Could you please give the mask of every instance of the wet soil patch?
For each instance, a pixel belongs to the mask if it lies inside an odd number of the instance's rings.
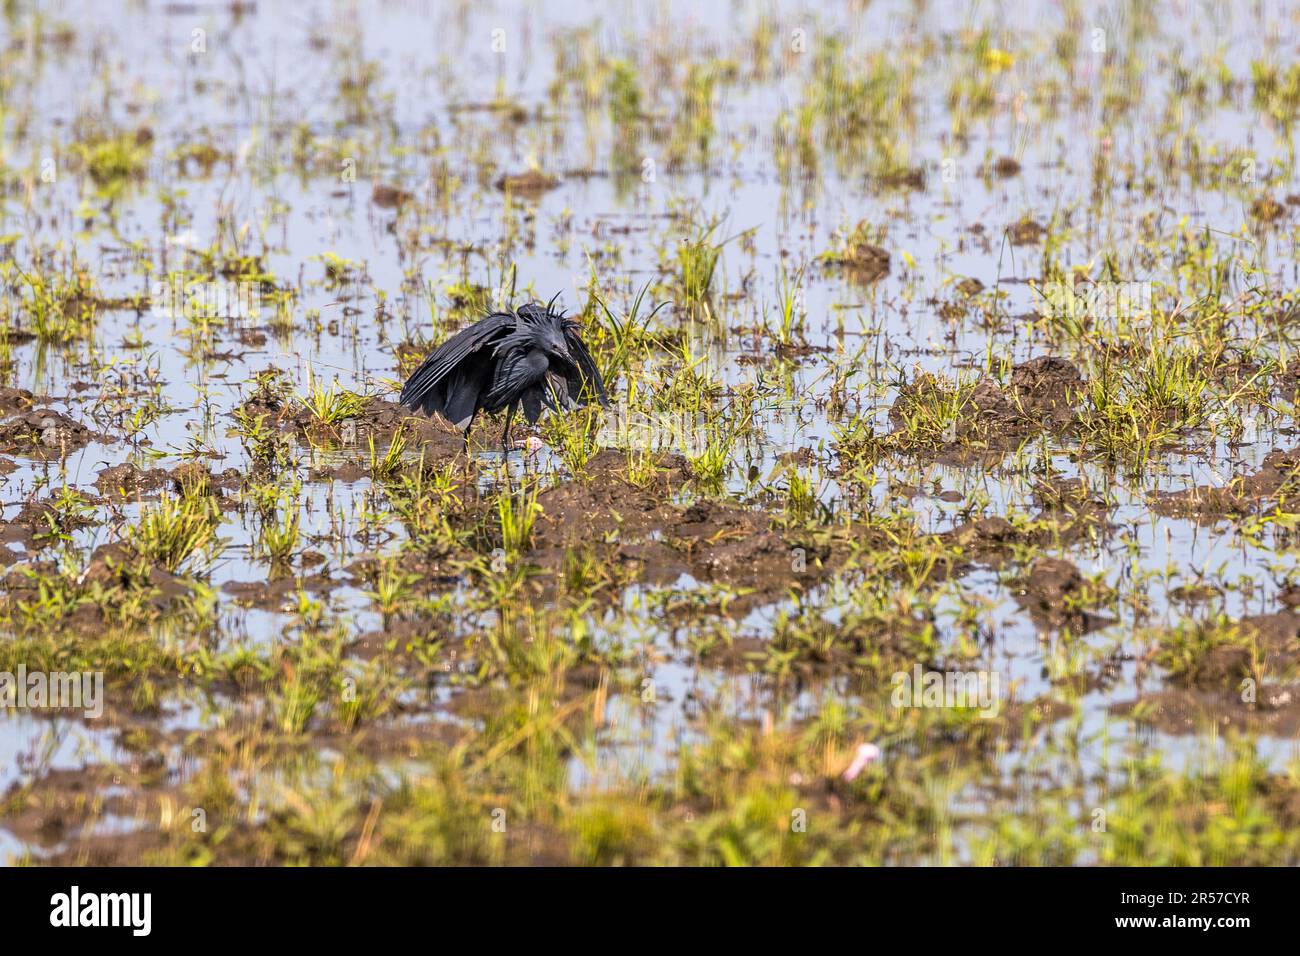
[[[1268,454],[1257,471],[1249,475],[1232,477],[1222,476],[1219,482],[1202,484],[1180,491],[1152,493],[1149,498],[1151,507],[1157,514],[1194,519],[1203,524],[1213,524],[1223,517],[1256,513],[1300,489],[1300,452],[1275,450]]]

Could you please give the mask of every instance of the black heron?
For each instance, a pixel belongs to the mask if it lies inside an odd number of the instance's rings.
[[[528,423],[535,424],[544,406],[556,411],[588,404],[592,399],[609,404],[601,374],[581,337],[579,323],[553,309],[554,300],[549,304],[530,303],[508,311],[493,313],[460,331],[430,354],[407,380],[399,397],[402,405],[430,415],[436,412],[464,431],[466,452],[469,446],[469,431],[478,412],[507,411],[502,437],[503,453],[508,455],[510,426],[513,416],[521,408]]]

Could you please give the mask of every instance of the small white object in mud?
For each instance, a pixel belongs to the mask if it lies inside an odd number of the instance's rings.
[[[863,770],[881,757],[881,749],[873,743],[865,743],[860,745],[850,765],[843,773],[843,779],[850,782],[860,775]]]
[[[529,455],[535,455],[542,449],[547,447],[542,440],[534,436],[530,436],[525,439],[516,442],[515,447],[523,450]]]

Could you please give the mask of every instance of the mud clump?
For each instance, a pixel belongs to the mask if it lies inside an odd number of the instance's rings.
[[[317,466],[310,469],[309,476],[313,481],[338,481],[346,484],[359,481],[370,476],[370,470],[362,463],[349,461],[331,465]]]
[[[1022,412],[1049,419],[1054,425],[1065,425],[1074,420],[1076,409],[1083,395],[1083,377],[1076,367],[1066,359],[1054,356],[1039,356],[1015,367],[1012,372],[1010,383],[1015,402]]]
[[[1207,630],[1172,631],[1154,662],[1170,670],[1168,685],[1133,700],[1112,705],[1108,711],[1171,734],[1196,734],[1212,727],[1291,738],[1300,732],[1300,686],[1288,679],[1300,662],[1300,614],[1289,608],[1278,612],[1251,616]],[[1261,675],[1282,675],[1282,682],[1262,679]]]
[[[378,184],[373,187],[371,198],[372,203],[381,208],[398,208],[410,202],[413,198],[411,193],[402,189],[384,184]]]
[[[1002,156],[995,161],[992,166],[992,172],[1000,178],[1010,178],[1018,175],[1022,168],[1020,162],[1013,157],[1009,156]]]
[[[217,472],[204,463],[197,461],[189,461],[179,465],[168,474],[172,491],[184,497],[222,497],[224,492],[239,490],[243,485],[243,474],[236,469],[230,468]]]
[[[1211,726],[1254,734],[1291,738],[1300,733],[1300,685],[1266,685],[1260,688],[1253,703],[1244,702],[1240,690],[1169,687],[1142,695],[1134,700],[1113,704],[1106,710],[1115,716],[1132,719],[1143,725],[1168,734],[1189,735],[1204,733]]]
[[[1106,597],[1106,591],[1086,579],[1074,564],[1066,560],[1052,557],[1043,557],[1036,560],[1027,573],[1015,581],[1014,595],[1017,601],[1040,626],[1057,629],[1068,627],[1074,633],[1086,633],[1110,621],[1089,611]]]
[[[925,172],[923,168],[917,167],[911,167],[888,172],[879,177],[880,184],[885,188],[900,189],[922,190],[925,186]]]
[[[99,525],[101,521],[91,509],[102,502],[83,494],[78,497],[82,508],[69,508],[51,498],[26,501],[12,520],[0,524],[0,541],[11,543],[21,543],[30,548],[41,538],[52,538]]]
[[[33,783],[17,779],[4,792],[6,829],[22,840],[47,851],[40,856],[46,863],[74,865],[103,865],[139,861],[143,852],[163,844],[161,831],[144,828],[125,834],[105,834],[89,824],[94,817],[87,809],[97,803],[101,812],[129,817],[141,811],[141,804],[147,805],[149,814],[158,814],[159,800],[168,793],[177,800],[180,794],[160,789],[167,781],[167,766],[159,759],[144,759],[106,765],[93,763],[75,768],[49,770]],[[121,791],[105,797],[105,791]]]
[[[1054,475],[1035,482],[1033,491],[1034,499],[1045,513],[1062,512],[1073,514],[1084,512],[1101,515],[1106,512],[1106,504],[1093,490],[1089,484],[1080,478],[1064,478]]]
[[[495,187],[499,190],[534,199],[560,186],[560,179],[534,169],[522,173],[501,175],[494,183]]]
[[[1290,669],[1300,662],[1300,614],[1289,609],[1275,613],[1246,617],[1240,622],[1243,629],[1263,652],[1265,669],[1275,673]]]
[[[216,474],[204,463],[191,461],[182,463],[170,471],[161,468],[141,469],[130,461],[102,469],[95,480],[95,486],[105,498],[120,501],[137,499],[155,492],[170,491],[183,497],[218,496],[224,491],[233,491],[242,487],[243,475],[236,469],[228,469]]]
[[[1067,360],[1052,356],[1041,356],[1017,366],[1012,371],[1009,385],[1006,390],[987,378],[980,382],[971,398],[971,402],[983,431],[995,438],[997,434],[1019,437],[1037,430],[1063,431],[1073,426],[1077,419],[1077,409],[1083,394],[1083,379],[1077,368]]]
[[[891,266],[891,256],[888,250],[878,245],[864,241],[851,241],[842,253],[828,260],[834,264],[846,270],[852,279],[862,282],[875,282],[889,274]]]
[[[736,593],[727,603],[727,613],[742,613],[822,578],[838,558],[830,544],[810,533],[777,531],[767,513],[712,500],[700,500],[684,507],[666,500],[673,489],[686,485],[690,471],[681,456],[667,455],[659,461],[659,474],[652,487],[640,487],[625,480],[626,456],[608,449],[593,457],[587,468],[588,480],[563,484],[544,491],[537,500],[541,508],[528,561],[558,578],[572,549],[586,550],[607,565],[646,584],[673,585],[684,575],[722,585]]]
[[[1006,389],[989,378],[980,379],[955,413],[957,420],[942,437],[938,448],[918,440],[906,430],[912,411],[944,406],[954,401],[954,386],[927,372],[901,389],[888,415],[896,428],[890,435],[905,451],[938,453],[940,460],[950,460],[953,453],[975,444],[999,451],[1011,449],[1027,436],[1043,430],[1062,432],[1074,427],[1078,417],[1077,409],[1083,394],[1083,380],[1077,368],[1064,359],[1044,355],[1015,367]]]
[[[263,609],[276,609],[291,603],[300,590],[316,594],[327,593],[338,584],[329,575],[317,574],[307,574],[299,576],[288,575],[265,581],[229,581],[222,585],[222,592],[229,595],[237,602],[245,606]]]
[[[102,437],[83,424],[60,412],[48,409],[31,409],[15,414],[0,422],[0,451],[16,454],[24,454],[48,457],[79,449]]]
[[[1226,516],[1250,514],[1294,491],[1300,484],[1300,450],[1283,451],[1274,450],[1266,456],[1259,470],[1252,474],[1200,485],[1180,491],[1151,493],[1147,499],[1153,511],[1164,516],[1192,518],[1203,524],[1212,524]]]
[[[369,436],[388,439],[399,429],[410,439],[429,445],[442,452],[453,454],[459,450],[464,441],[450,423],[426,416],[415,414],[405,407],[378,397],[371,397],[367,402],[362,412],[356,419],[358,440],[363,440]]]
[[[1171,600],[1179,602],[1185,605],[1192,606],[1209,603],[1223,596],[1223,590],[1213,585],[1202,584],[1198,585],[1182,585],[1174,588],[1168,593]]]
[[[276,430],[293,433],[298,439],[323,441],[330,444],[365,447],[372,438],[377,443],[390,440],[400,431],[408,443],[423,450],[429,461],[449,460],[463,449],[463,437],[451,424],[439,419],[413,413],[403,406],[378,396],[366,397],[357,412],[333,423],[324,422],[302,404],[264,393],[255,395],[242,406],[244,414],[254,419],[263,418]],[[327,467],[313,471],[313,477],[355,479]],[[347,475],[353,475],[354,469],[346,468]]]
[[[119,541],[99,546],[93,554],[81,579],[82,583],[130,589],[146,586],[151,590],[152,602],[161,610],[176,599],[181,599],[192,593],[183,578],[144,558],[127,545]]]
[[[129,543],[118,541],[101,545],[92,552],[82,572],[68,581],[77,589],[78,598],[62,618],[65,629],[94,629],[114,619],[118,608],[128,604],[137,610],[145,606],[161,613],[193,595],[188,579],[170,571],[139,553]],[[7,601],[24,600],[37,593],[44,583],[60,574],[60,569],[50,561],[33,561],[10,569],[0,582]]]
[[[1288,609],[1273,613],[1250,616],[1226,624],[1198,625],[1189,629],[1175,629],[1163,637],[1160,649],[1153,657],[1155,662],[1169,671],[1171,684],[1183,687],[1242,690],[1242,682],[1249,679],[1255,684],[1262,684],[1261,675],[1290,674],[1300,661],[1300,614]]]
[[[1028,217],[1020,220],[1008,227],[1008,234],[1009,240],[1013,246],[1035,245],[1041,241],[1046,232],[1045,228],[1033,219]]]
[[[32,409],[38,400],[29,390],[6,386],[0,386],[0,415],[10,415]]]
[[[1022,541],[1023,537],[1007,519],[997,516],[990,516],[960,526],[940,537],[951,547],[982,550],[991,547],[995,548],[1007,546]]]
[[[1254,200],[1250,206],[1250,213],[1252,217],[1266,223],[1270,223],[1282,217],[1286,211],[1286,207],[1275,199],[1269,196],[1264,196]]]
[[[130,462],[126,462],[105,468],[99,472],[94,484],[104,496],[124,500],[128,500],[158,489],[166,485],[170,479],[169,471],[161,468],[142,469]]]
[[[960,551],[965,560],[1000,566],[1011,558],[1020,547],[1044,547],[1076,542],[1096,534],[1099,525],[1104,525],[1105,519],[1104,509],[1079,508],[1059,517],[1045,511],[1030,527],[1018,527],[1004,517],[993,515],[969,521],[939,535],[938,539],[948,548]]]

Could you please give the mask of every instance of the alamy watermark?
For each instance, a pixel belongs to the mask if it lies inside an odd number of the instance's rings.
[[[136,937],[149,936],[151,931],[152,894],[147,892],[81,892],[79,885],[72,885],[69,892],[54,894],[50,899],[51,910],[49,920],[52,927],[128,927]]]
[[[247,279],[187,280],[184,274],[177,272],[155,282],[151,291],[151,300],[154,308],[172,316],[183,316],[188,319],[205,318],[257,318],[261,311],[261,281]]]
[[[915,707],[976,709],[983,718],[996,717],[1000,709],[1000,675],[995,671],[943,671],[923,670],[918,663],[911,672],[900,671],[893,674],[891,680],[893,687],[891,702],[897,708]]]
[[[86,718],[97,719],[103,715],[103,672],[57,672],[29,671],[21,663],[16,672],[0,671],[0,708],[27,710],[81,710]]]
[[[1053,281],[1044,283],[1041,287],[1040,315],[1045,318],[1130,319],[1150,314],[1152,299],[1152,282],[1139,280],[1093,282],[1084,280],[1063,282]]]
[[[671,450],[694,457],[702,454],[707,446],[709,434],[709,423],[704,415],[660,410],[645,411],[629,407],[624,398],[618,405],[607,410],[604,416],[603,428],[620,446],[650,451]]]

